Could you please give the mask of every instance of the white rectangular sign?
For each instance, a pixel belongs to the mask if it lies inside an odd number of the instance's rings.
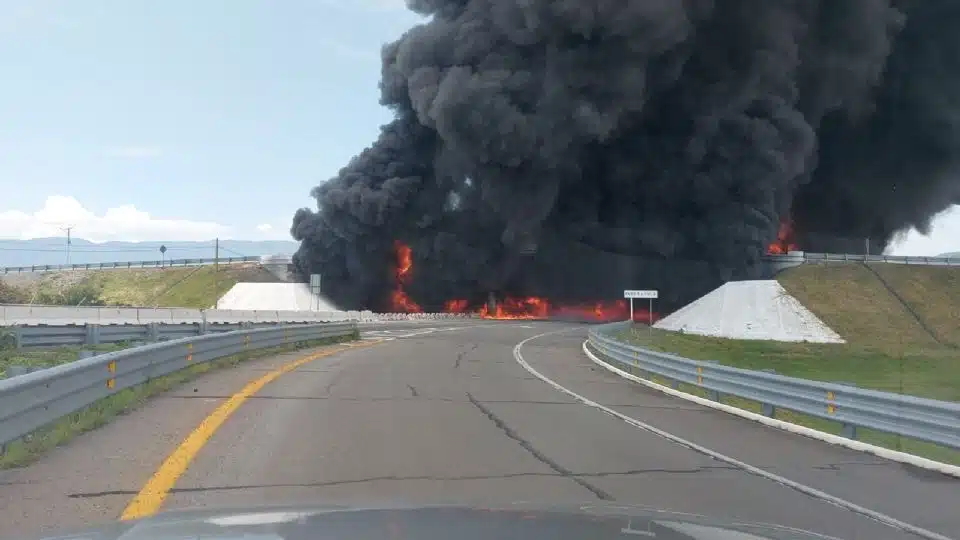
[[[624,298],[627,299],[633,298],[652,299],[658,299],[658,290],[624,290]]]
[[[319,288],[321,285],[321,275],[319,274],[311,274],[310,277],[310,287],[313,288]]]

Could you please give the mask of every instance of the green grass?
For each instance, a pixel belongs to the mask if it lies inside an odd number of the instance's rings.
[[[784,272],[777,278],[787,291],[843,337],[846,344],[791,343],[770,341],[724,339],[638,327],[625,329],[616,337],[641,346],[698,360],[712,360],[724,365],[753,370],[772,369],[778,374],[820,381],[851,383],[859,387],[949,401],[960,401],[960,316],[960,269],[879,264],[872,266],[934,333],[927,332],[907,308],[870,269],[858,264],[802,265]],[[858,440],[960,465],[960,452],[935,445],[860,428]],[[788,411],[777,411],[777,418],[838,435],[842,427],[837,423]],[[727,396],[723,402],[760,413],[760,404]],[[697,387],[684,390],[702,395]]]
[[[20,365],[38,368],[47,368],[71,362],[78,360],[80,351],[87,350],[101,352],[109,352],[121,350],[130,346],[126,343],[116,343],[88,346],[67,346],[54,348],[21,350],[0,348],[0,378],[4,377],[8,367],[12,365]]]
[[[858,427],[857,440],[883,447],[912,454],[945,463],[960,465],[960,451],[939,445]],[[843,424],[825,419],[783,409],[776,409],[773,417],[777,419],[835,435],[841,435]],[[616,337],[654,349],[666,351],[701,360],[716,360],[720,357],[699,357],[674,350],[650,346],[654,342],[660,341],[655,337],[651,339],[630,339],[641,334],[648,334],[648,328],[635,329],[625,331]],[[721,395],[719,402],[759,414],[763,414],[762,403],[734,396]],[[626,370],[636,375],[665,386],[671,386],[671,381],[657,375],[628,366]],[[710,398],[707,391],[695,385],[681,383],[676,389],[703,398]],[[721,362],[719,363],[752,369],[745,364],[741,365],[733,362]],[[802,376],[798,373],[792,374],[777,370],[778,373]],[[654,335],[667,332],[654,330]],[[604,358],[598,351],[594,351],[598,357]],[[623,368],[621,363],[612,363],[618,367]]]
[[[98,271],[90,273],[88,280],[101,290],[100,298],[106,305],[121,305],[192,308],[205,309],[214,305],[218,297],[224,294],[238,282],[253,282],[276,281],[269,273],[255,265],[222,265],[217,272],[213,266]]]
[[[952,267],[936,267],[912,266],[893,264],[875,264],[871,265],[912,309],[941,342],[949,345],[960,346],[960,270]]]
[[[960,351],[946,347],[904,348],[900,350],[885,350],[869,344],[854,343],[838,344],[793,343],[752,340],[735,340],[678,333],[644,327],[625,330],[617,337],[641,346],[698,360],[711,360],[726,365],[747,369],[773,369],[779,374],[821,381],[852,383],[860,387],[950,401],[960,401]]]
[[[0,454],[0,469],[21,467],[37,460],[44,452],[65,444],[78,435],[104,425],[117,416],[125,414],[139,407],[150,397],[169,390],[204,373],[223,368],[236,366],[244,361],[295,350],[320,346],[359,339],[359,333],[341,338],[328,338],[266,349],[261,349],[191,366],[182,370],[151,380],[143,384],[123,390],[98,401],[83,409],[66,416],[55,422],[5,446]]]
[[[174,307],[203,309],[212,307],[220,297],[238,282],[274,282],[278,279],[256,263],[213,266],[161,268],[140,268],[101,270],[90,270],[46,273],[36,279],[19,280],[19,284],[7,284],[4,295],[20,302],[29,303],[61,305],[93,305],[155,307]]]

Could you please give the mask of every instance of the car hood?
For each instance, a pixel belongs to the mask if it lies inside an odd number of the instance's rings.
[[[378,539],[401,540],[489,540],[493,539],[554,540],[582,540],[623,539],[630,536],[663,540],[823,540],[831,537],[773,524],[711,519],[705,516],[664,511],[637,505],[597,504],[570,506],[549,506],[520,503],[498,506],[435,505],[427,506],[277,506],[224,510],[195,510],[162,512],[146,519],[117,522],[71,534],[44,537],[45,540],[176,540],[189,539],[220,540],[334,540]]]

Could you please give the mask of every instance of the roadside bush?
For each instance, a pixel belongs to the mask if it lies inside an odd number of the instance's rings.
[[[19,304],[28,302],[28,295],[25,290],[12,286],[0,280],[0,304]]]
[[[64,305],[75,306],[79,305],[94,306],[101,306],[106,305],[101,298],[102,288],[94,283],[84,282],[75,284],[71,285],[59,291],[54,292],[50,291],[44,291],[37,295],[35,303],[39,304],[54,305]]]

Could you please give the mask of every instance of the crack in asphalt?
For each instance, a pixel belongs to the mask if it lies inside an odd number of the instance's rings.
[[[366,402],[412,401],[414,396],[421,401],[431,401],[451,403],[472,403],[468,400],[455,398],[433,397],[423,397],[415,387],[407,386],[413,396],[377,397],[323,396],[282,396],[256,395],[250,396],[247,400],[304,400],[327,401]],[[575,402],[571,401],[541,400],[476,400],[477,402],[487,404],[552,405],[579,405]],[[611,407],[658,410],[676,410],[692,412],[710,412],[709,409],[693,407],[656,405],[614,404],[607,405]],[[232,396],[226,395],[196,394],[175,394],[162,397],[165,399],[227,399]]]
[[[454,367],[456,369],[460,368],[462,360],[468,354],[478,349],[479,345],[477,344],[471,344],[470,349],[468,350],[462,350],[458,352],[455,360]]]
[[[508,425],[469,393],[467,393],[468,400],[485,415],[501,430],[510,438],[516,441],[517,443],[534,457],[558,473],[562,476],[571,480],[592,493],[601,500],[610,501],[616,500],[613,496],[579,477],[569,470],[563,467],[540,452],[513,430]]]
[[[328,383],[324,388],[323,395],[329,395],[334,387],[338,384],[345,374],[346,370],[340,370],[337,374],[333,375]]]
[[[691,469],[639,469],[627,471],[567,474],[558,471],[550,473],[511,473],[496,475],[473,475],[451,476],[418,475],[410,476],[391,475],[322,482],[232,485],[193,487],[174,487],[168,493],[191,493],[221,491],[234,491],[250,489],[327,487],[384,481],[466,481],[507,479],[529,477],[555,478],[559,477],[580,480],[584,478],[598,478],[662,473],[671,474],[693,474],[709,469],[737,469],[729,466],[707,466]],[[105,491],[71,493],[66,497],[77,499],[87,499],[120,495],[136,495],[138,490],[103,490]]]

